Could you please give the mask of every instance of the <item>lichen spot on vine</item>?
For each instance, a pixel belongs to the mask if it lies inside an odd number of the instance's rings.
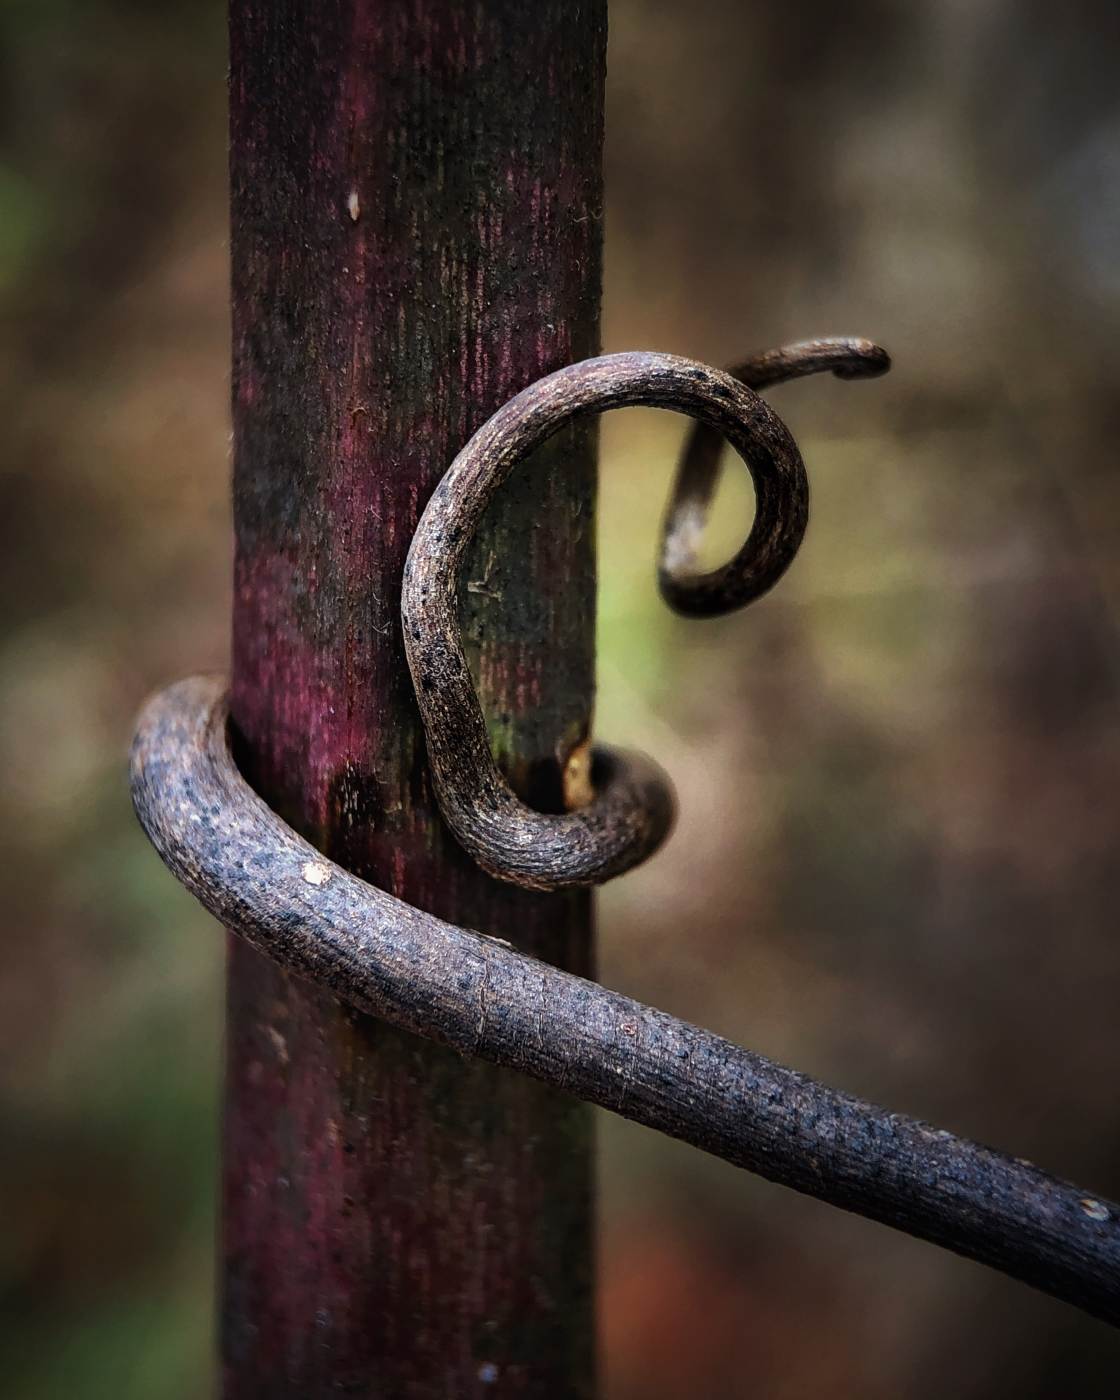
[[[326,885],[332,879],[332,871],[327,863],[316,861],[308,861],[303,865],[301,873],[305,883],[318,887]]]
[[[591,739],[585,738],[575,746],[564,763],[562,780],[564,805],[567,811],[574,811],[588,806],[594,798],[594,790],[591,775]]]

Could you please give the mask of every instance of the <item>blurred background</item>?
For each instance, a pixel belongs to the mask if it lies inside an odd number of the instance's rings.
[[[682,821],[665,854],[601,894],[603,980],[848,1089],[1023,1155],[1104,1195],[1120,1196],[1120,948],[1113,902],[1120,829],[1120,493],[1115,444],[1120,422],[1120,9],[1110,0],[799,0],[611,0],[605,348],[661,347],[720,363],[786,340],[831,333],[872,335],[896,357],[886,381],[802,381],[772,395],[802,445],[816,494],[809,540],[781,588],[746,614],[702,625],[672,618],[651,583],[655,530],[683,424],[636,410],[604,421],[599,732],[654,752],[678,782]],[[24,1399],[202,1400],[210,1393],[222,944],[213,925],[165,874],[132,822],[122,770],[133,714],[147,690],[186,671],[226,666],[229,606],[224,16],[220,0],[3,0],[0,160],[0,378],[5,396],[1,512],[0,762],[6,957],[0,988],[0,1354],[5,1394]],[[1120,1367],[1118,1334],[986,1270],[773,1187],[604,1114],[602,1305],[607,1400],[1115,1396]],[[728,549],[751,512],[750,489],[730,471],[713,550]]]

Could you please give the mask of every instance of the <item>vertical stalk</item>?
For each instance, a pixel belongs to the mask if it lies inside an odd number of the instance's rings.
[[[409,902],[584,974],[591,971],[591,905],[585,893],[537,895],[489,880],[461,852],[438,820],[399,632],[402,563],[421,508],[457,449],[493,410],[530,380],[598,349],[605,0],[421,0],[393,5],[366,0],[230,0],[235,572],[232,707],[241,763],[262,796],[327,854]],[[222,1344],[225,1398],[588,1396],[594,1392],[591,1122],[587,1108],[529,1080],[454,1056],[345,1008],[230,939],[223,1226]],[[498,756],[520,793],[546,809],[562,805],[564,761],[586,735],[592,689],[594,437],[585,426],[555,438],[515,480],[482,529],[462,600],[464,629]]]

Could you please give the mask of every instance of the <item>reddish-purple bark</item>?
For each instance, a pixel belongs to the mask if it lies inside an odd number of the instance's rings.
[[[498,936],[574,971],[590,971],[590,905],[585,893],[537,895],[489,880],[458,849],[437,818],[399,632],[402,563],[421,508],[457,449],[498,405],[537,376],[597,350],[605,3],[431,0],[389,7],[364,0],[231,1],[231,132],[236,568],[232,707],[243,766],[273,806],[335,859],[419,907]],[[457,1057],[349,1010],[230,941],[222,1340],[226,1397],[586,1396],[593,1392],[590,1111],[529,1080]],[[463,600],[465,637],[501,763],[520,793],[546,808],[560,805],[562,761],[586,733],[592,686],[594,441],[586,426],[563,433],[518,475],[482,527]]]

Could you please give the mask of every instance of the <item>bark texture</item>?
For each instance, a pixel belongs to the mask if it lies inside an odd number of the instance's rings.
[[[500,404],[535,378],[598,349],[604,3],[433,0],[391,7],[368,0],[293,0],[266,6],[231,0],[231,145],[236,567],[232,710],[239,759],[259,793],[323,852],[417,908],[490,933],[578,974],[593,971],[587,893],[539,894],[492,882],[458,848],[437,817],[399,626],[400,573],[423,505],[458,449]],[[590,1110],[538,1084],[459,1057],[343,1006],[230,940],[222,1342],[226,1397],[584,1396],[593,1392]],[[539,808],[560,808],[564,762],[586,736],[593,679],[593,430],[576,424],[541,449],[487,514],[474,545],[460,601],[465,642],[498,760],[516,792]]]

